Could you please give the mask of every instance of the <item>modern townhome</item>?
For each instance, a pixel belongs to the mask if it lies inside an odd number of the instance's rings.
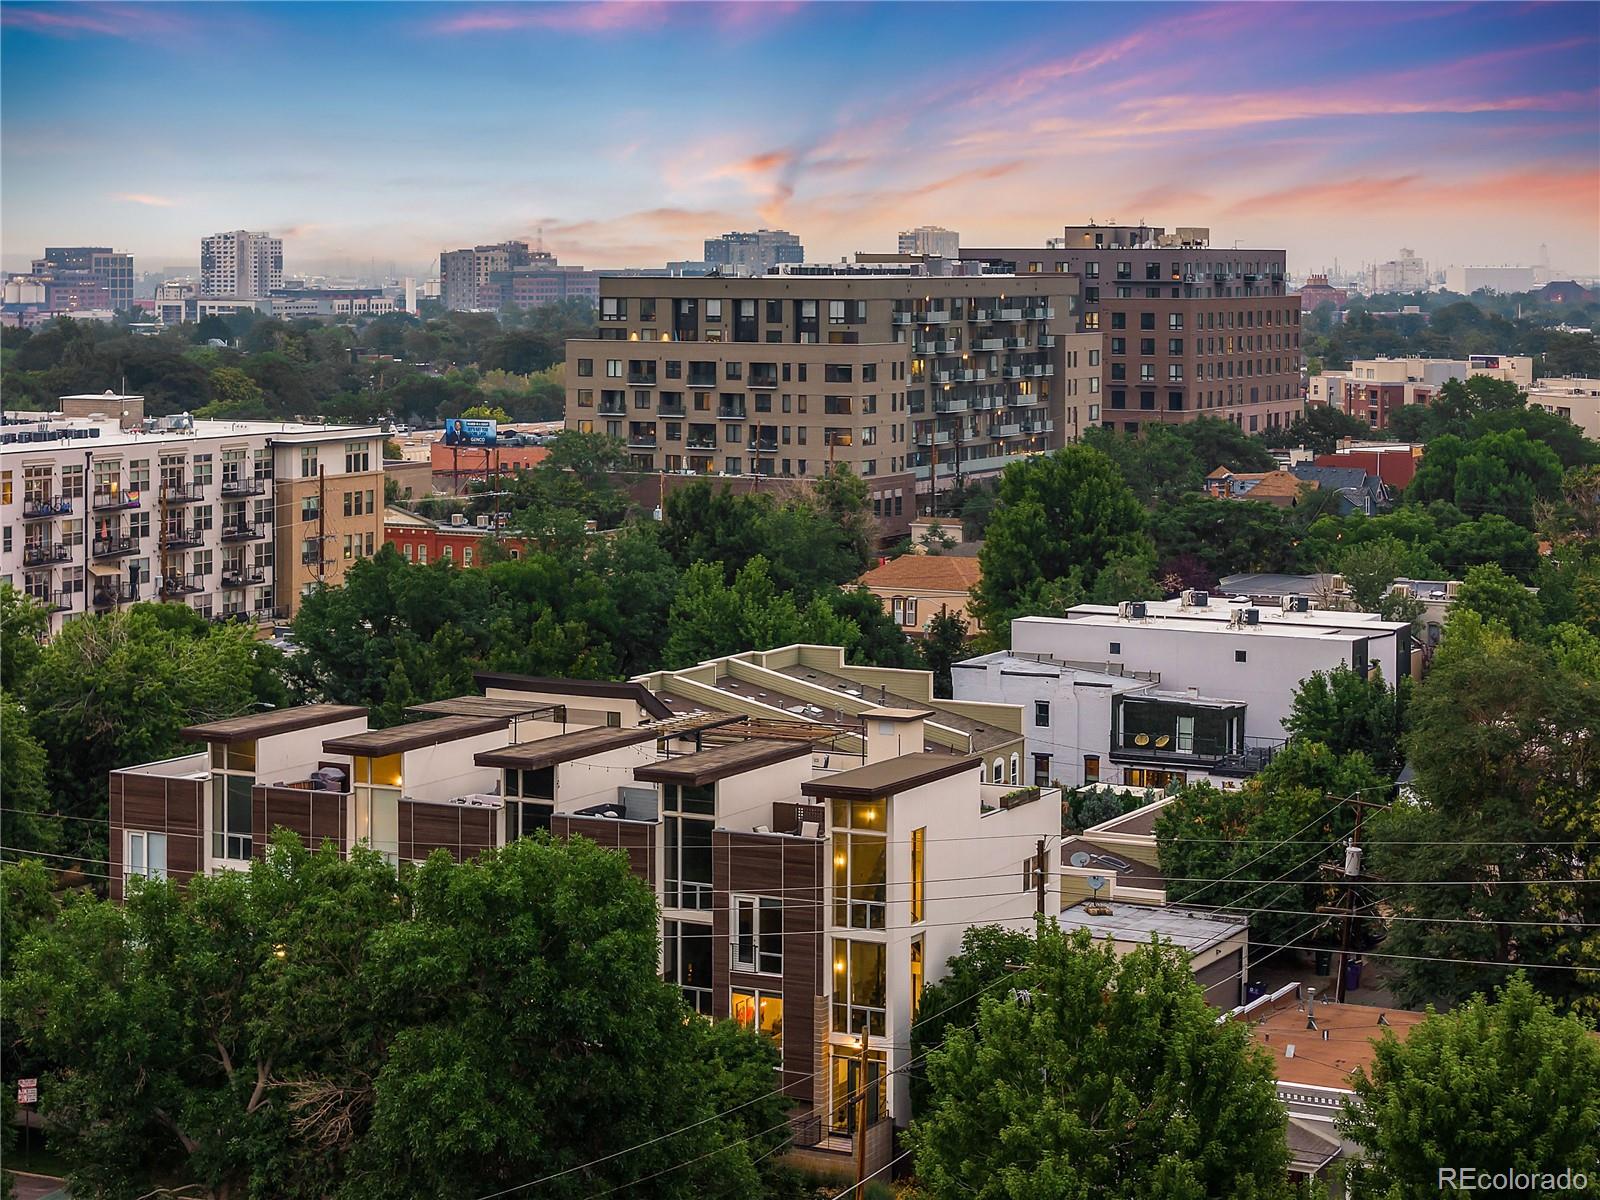
[[[817,1165],[845,1167],[862,1135],[869,1165],[889,1162],[894,1129],[907,1122],[910,1039],[924,985],[938,978],[969,925],[996,923],[1028,928],[1037,912],[1060,913],[1060,882],[1051,848],[1060,830],[1060,792],[1012,783],[1006,747],[1021,745],[1019,734],[943,707],[902,702],[899,691],[931,692],[927,673],[893,672],[871,690],[823,669],[843,666],[839,648],[791,647],[788,652],[735,656],[670,676],[670,695],[643,685],[481,674],[481,693],[415,706],[410,723],[372,730],[362,708],[320,704],[212,722],[185,730],[197,752],[111,773],[110,836],[114,896],[135,876],[186,877],[248,865],[276,828],[293,829],[311,844],[369,845],[403,865],[442,849],[460,859],[546,829],[555,837],[583,836],[622,852],[661,903],[662,972],[697,1013],[753,1025],[781,1043],[780,1086],[801,1104],[795,1140]],[[784,679],[803,715],[767,702]],[[855,1097],[866,1088],[866,1129],[859,1129]]]
[[[636,471],[817,478],[842,463],[867,480],[878,513],[891,522],[917,516],[916,492],[947,489],[959,480],[995,473],[1017,457],[1058,448],[1099,417],[1099,336],[1078,332],[1076,281],[1061,277],[1021,277],[995,274],[933,275],[918,264],[838,264],[820,267],[790,265],[758,277],[610,277],[602,279],[597,337],[568,341],[566,427],[612,434],[626,442]]]
[[[0,577],[50,609],[52,634],[71,618],[153,598],[180,602],[213,619],[286,619],[293,616],[305,591],[319,583],[339,583],[349,565],[382,545],[382,436],[375,427],[144,416],[143,397],[108,394],[63,397],[58,413],[5,413],[0,438]]]
[[[1027,757],[1030,780],[1073,787],[1099,782],[1157,789],[1204,780],[1229,788],[1260,769],[1287,738],[1283,725],[1300,683],[1314,673],[1343,666],[1392,681],[1412,668],[1410,624],[1383,620],[1375,614],[1321,609],[1305,595],[1284,596],[1278,606],[1252,604],[1192,591],[1175,600],[1075,606],[1065,618],[1027,617],[1012,622],[1012,648],[953,665],[953,693],[962,701],[1024,706]]]

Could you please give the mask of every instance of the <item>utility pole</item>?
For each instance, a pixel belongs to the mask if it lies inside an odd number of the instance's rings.
[[[1036,897],[1036,914],[1042,918],[1045,914],[1045,896],[1047,881],[1047,874],[1045,855],[1045,840],[1041,837],[1037,842],[1037,853],[1035,869]]]
[[[1355,912],[1355,882],[1360,877],[1363,851],[1360,845],[1363,815],[1367,802],[1358,799],[1354,801],[1356,808],[1356,821],[1350,845],[1346,848],[1344,869],[1345,889],[1343,904],[1344,910],[1342,921],[1341,943],[1335,981],[1335,998],[1338,1003],[1344,1003],[1346,991],[1345,968],[1349,954],[1353,920]]]
[[[868,1054],[870,1042],[870,1030],[867,1022],[863,1020],[858,1058],[857,1090],[855,1099],[856,1177],[855,1189],[858,1195],[865,1194],[862,1190],[867,1179],[866,1168],[868,1096]]]

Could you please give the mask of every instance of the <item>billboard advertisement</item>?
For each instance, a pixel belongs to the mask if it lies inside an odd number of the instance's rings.
[[[497,442],[497,422],[491,419],[447,418],[444,424],[444,443],[448,446],[495,446]]]

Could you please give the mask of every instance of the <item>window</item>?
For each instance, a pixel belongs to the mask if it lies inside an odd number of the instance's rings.
[[[864,1028],[877,1037],[885,1034],[886,990],[886,947],[884,943],[833,939],[833,968],[834,976],[832,1018],[833,1032],[853,1034]]]
[[[1034,704],[1034,723],[1036,727],[1048,727],[1050,723],[1050,703],[1046,700],[1036,700]]]
[[[251,824],[251,790],[255,780],[256,746],[252,740],[232,743],[215,743],[211,744],[212,782],[212,857],[230,861],[249,861],[252,849]]]
[[[1005,764],[1004,759],[998,757],[993,760],[992,767],[991,782],[995,784],[1002,784],[1005,780]]]
[[[593,377],[593,358],[579,358],[577,361],[577,374],[581,377]]]
[[[767,897],[735,896],[732,901],[732,965],[734,969],[766,974],[781,974],[783,967],[782,903],[779,899]]]
[[[833,843],[833,924],[849,928],[882,929],[886,926],[887,877],[886,810],[884,800],[850,800],[836,799],[832,801]]]
[[[910,957],[911,1013],[913,1023],[919,1016],[925,981],[925,958],[923,938],[919,936],[910,943]]]
[[[1016,787],[1020,781],[1020,763],[1019,756],[1015,751],[1010,755],[1009,764],[1009,784]]]
[[[167,876],[167,834],[128,830],[127,835],[127,852],[125,858],[125,878],[139,877],[164,880]]]
[[[1033,785],[1037,787],[1048,786],[1050,779],[1051,755],[1035,753],[1033,757]]]
[[[1234,659],[1236,663],[1243,663],[1247,661],[1247,652],[1242,649],[1237,649],[1234,654]]]
[[[730,997],[730,1017],[741,1025],[772,1038],[782,1048],[783,1002],[782,994],[751,989],[733,988]]]
[[[715,810],[714,786],[695,786],[663,784],[662,795],[665,853],[665,907],[708,910],[712,907],[712,833]]]
[[[705,924],[668,920],[664,922],[663,943],[663,978],[680,988],[688,1005],[696,1012],[709,1017],[712,1011],[712,926]]]
[[[1084,767],[1084,784],[1097,783],[1100,779],[1100,756],[1095,754],[1086,754],[1083,759]]]
[[[911,892],[910,897],[910,919],[913,923],[923,921],[925,914],[925,853],[926,827],[912,830],[910,845]]]
[[[1108,644],[1108,653],[1113,656],[1121,655],[1122,650],[1120,641],[1113,641]]]

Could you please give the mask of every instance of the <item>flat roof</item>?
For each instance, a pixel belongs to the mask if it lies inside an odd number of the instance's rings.
[[[801,792],[809,796],[864,798],[895,794],[972,769],[981,763],[981,756],[925,751],[904,755],[803,782]]]
[[[322,745],[326,752],[365,757],[380,757],[506,729],[509,719],[502,717],[452,715],[327,740]]]
[[[179,731],[185,740],[228,743],[253,740],[289,732],[365,717],[369,711],[364,707],[319,703],[243,715],[190,726]]]
[[[1248,931],[1247,919],[1174,906],[1100,901],[1094,907],[1110,910],[1104,914],[1088,912],[1084,901],[1061,912],[1059,923],[1064,930],[1089,929],[1095,938],[1108,937],[1125,942],[1148,942],[1153,934],[1182,947],[1192,956]]]
[[[1228,623],[1225,611],[1220,619],[1187,616],[1179,617],[1157,612],[1142,620],[1121,618],[1115,613],[1086,613],[1069,618],[1019,617],[1016,622],[1058,621],[1063,624],[1114,629],[1164,628],[1202,634],[1247,636],[1257,638],[1314,639],[1352,642],[1390,633],[1406,626],[1402,623],[1375,622],[1337,626],[1324,623],[1293,624],[1267,619],[1267,613],[1273,610],[1263,608],[1260,623],[1234,626]]]
[[[1348,1088],[1350,1074],[1358,1067],[1369,1068],[1375,1056],[1374,1039],[1382,1039],[1387,1029],[1403,1041],[1412,1028],[1427,1018],[1425,1013],[1347,1003],[1314,1002],[1312,1006],[1316,1029],[1307,1028],[1308,1017],[1303,1001],[1290,996],[1258,1021],[1246,1016],[1253,1039],[1272,1055],[1278,1081],[1331,1088]],[[1378,1024],[1381,1015],[1387,1025]]]
[[[634,777],[640,781],[700,786],[766,766],[812,754],[811,742],[750,739],[675,757],[634,769]]]
[[[596,726],[479,752],[473,760],[477,766],[530,769],[554,765],[629,746],[690,735],[695,732],[737,722],[743,718],[729,714],[711,713],[626,728]]]
[[[589,696],[633,700],[658,719],[674,715],[648,688],[636,682],[577,679],[566,679],[497,672],[476,672],[473,677],[476,684],[483,688],[496,687],[545,694]]]
[[[983,669],[996,664],[1003,675],[1057,679],[1068,676],[1076,683],[1081,676],[1088,686],[1101,686],[1124,690],[1139,690],[1159,681],[1159,673],[1116,667],[1112,664],[1060,659],[1048,655],[1007,650],[991,652],[954,663],[951,668]]]
[[[886,686],[862,683],[804,663],[789,666],[764,668],[796,680],[826,688],[869,704],[873,703],[875,692],[878,707],[924,708],[931,710],[928,720],[969,735],[974,751],[1019,740],[1023,735],[953,711],[936,701],[924,702],[889,691]],[[719,680],[717,686],[725,686],[725,681]]]
[[[1129,836],[1153,836],[1156,819],[1167,802],[1165,798],[1144,805],[1122,816],[1103,823],[1085,832]]]
[[[474,695],[466,695],[408,706],[407,713],[438,715],[456,715],[519,718],[561,709],[561,704],[512,700]]]
[[[1167,880],[1159,869],[1119,851],[1116,847],[1108,847],[1083,836],[1064,839],[1060,848],[1060,865],[1114,875],[1118,881],[1133,887],[1164,889]],[[1089,855],[1089,861],[1080,866],[1071,861],[1074,855],[1079,853]]]

